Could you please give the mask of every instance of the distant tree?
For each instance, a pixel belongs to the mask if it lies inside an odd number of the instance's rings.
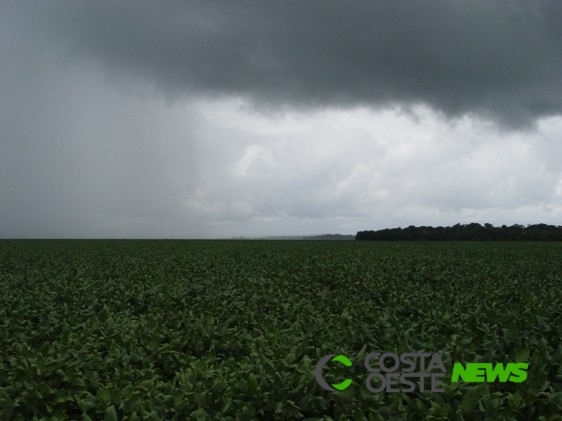
[[[356,234],[355,239],[363,241],[430,240],[439,240],[456,241],[460,240],[469,241],[494,241],[498,240],[511,241],[522,240],[545,241],[562,241],[562,226],[557,226],[544,224],[528,225],[527,227],[517,224],[507,227],[505,224],[500,227],[495,227],[489,223],[485,223],[483,226],[477,223],[464,224],[466,225],[456,224],[451,227],[438,227],[426,226],[416,227],[411,225],[404,229],[400,228],[384,229],[376,231],[360,231]]]

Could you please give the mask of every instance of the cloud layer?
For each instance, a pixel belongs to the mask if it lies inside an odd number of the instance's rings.
[[[5,2],[0,11],[0,237],[115,237],[198,238],[335,233],[352,234],[359,230],[412,225],[448,225],[473,222],[500,224],[562,223],[562,117],[560,2],[464,1],[413,2],[333,2],[327,1],[247,2]]]
[[[206,95],[245,97],[260,111],[363,106],[381,107],[425,104],[450,117],[458,117],[468,113],[492,120],[507,128],[529,126],[539,117],[559,114],[562,110],[562,31],[558,21],[562,13],[562,3],[555,0],[532,1],[432,0],[421,2],[371,1],[340,2],[323,0],[270,2],[260,1],[210,1],[202,0],[153,2],[100,0],[95,2],[57,1],[31,5],[20,11],[38,36],[46,37],[63,46],[66,55],[93,60],[115,78],[128,81],[133,77],[151,85],[155,92],[172,99],[186,97],[195,92]]]

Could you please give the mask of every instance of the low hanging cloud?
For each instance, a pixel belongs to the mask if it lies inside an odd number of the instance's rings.
[[[10,4],[19,18],[31,24],[35,35],[62,47],[59,53],[70,59],[89,60],[98,65],[119,83],[129,83],[134,76],[145,89],[148,83],[153,93],[174,100],[196,94],[215,97],[243,97],[261,112],[292,109],[302,110],[364,106],[379,108],[391,106],[407,108],[422,103],[450,118],[469,114],[493,121],[505,129],[530,127],[538,118],[562,113],[562,26],[558,23],[562,12],[562,2],[554,0],[529,1],[525,0],[433,0],[413,2],[389,1],[360,1],[292,0],[273,2],[255,1],[126,1],[100,0],[95,2],[53,1],[20,5]]]

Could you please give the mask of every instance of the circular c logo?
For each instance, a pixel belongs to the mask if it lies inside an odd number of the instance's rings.
[[[346,379],[340,383],[330,385],[326,382],[322,376],[322,370],[325,364],[329,361],[336,361],[341,363],[348,367],[352,365],[351,361],[345,356],[340,354],[340,355],[335,356],[335,354],[329,354],[320,359],[316,365],[315,370],[315,377],[319,385],[323,388],[329,391],[333,392],[337,390],[341,391],[346,389],[352,383],[352,379]]]

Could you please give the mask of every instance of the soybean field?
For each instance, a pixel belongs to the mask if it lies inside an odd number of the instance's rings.
[[[0,420],[13,420],[385,420],[562,420],[562,243],[555,242],[405,242],[216,240],[1,240],[0,245]],[[412,391],[374,393],[367,386],[369,373],[364,364],[365,357],[372,352],[439,354],[446,371],[440,394],[421,384]],[[451,381],[452,367],[456,363],[528,363],[525,382]],[[346,355],[352,366],[331,362],[321,371],[328,384],[350,379],[352,384],[341,392],[322,389],[315,375],[316,363],[328,354]]]

